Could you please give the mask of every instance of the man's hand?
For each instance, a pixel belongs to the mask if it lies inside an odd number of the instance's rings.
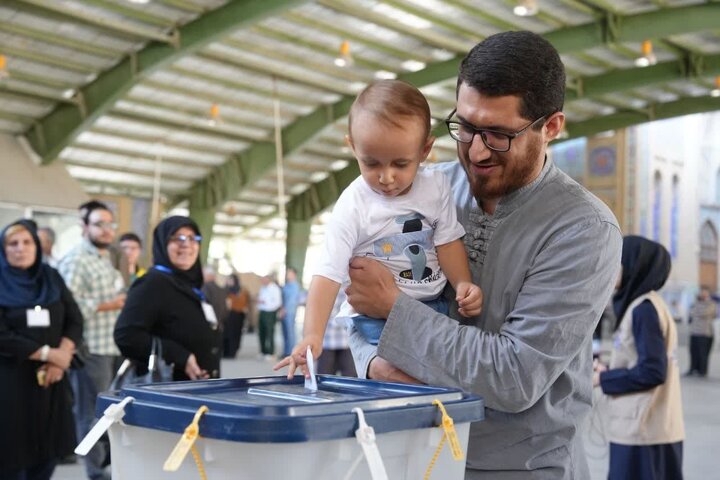
[[[368,377],[369,379],[411,384],[423,384],[420,381],[400,370],[381,357],[376,357],[371,360],[368,369]]]
[[[200,368],[197,362],[197,360],[194,354],[190,354],[186,362],[185,372],[191,380],[206,379],[210,377],[207,371]]]
[[[346,290],[348,303],[359,313],[375,318],[387,318],[400,292],[390,271],[378,261],[365,257],[354,257],[351,262],[349,272],[351,283]]]
[[[97,308],[97,312],[110,311],[121,310],[124,306],[127,295],[124,293],[122,293],[117,296],[111,300],[99,304]]]
[[[307,364],[307,350],[308,346],[311,348],[312,354],[315,360],[322,354],[322,344],[323,338],[318,335],[306,335],[301,342],[298,343],[292,351],[291,355],[286,357],[275,365],[273,366],[273,370],[276,371],[286,366],[289,366],[287,378],[291,380],[295,374],[296,369],[300,367],[305,378],[310,378],[310,373]]]
[[[456,295],[456,300],[458,304],[458,313],[465,317],[471,317],[479,315],[482,311],[483,293],[480,287],[469,282],[461,282],[457,284]]]

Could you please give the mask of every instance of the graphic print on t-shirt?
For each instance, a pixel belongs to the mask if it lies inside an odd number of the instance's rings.
[[[422,221],[424,217],[416,213],[395,217],[395,223],[402,226],[402,232],[376,240],[373,244],[375,256],[389,258],[403,256],[409,260],[410,268],[399,273],[400,278],[399,282],[408,281],[419,282],[435,280],[432,269],[427,267],[427,258],[426,251],[434,248],[432,237],[433,237],[433,229],[422,230]]]

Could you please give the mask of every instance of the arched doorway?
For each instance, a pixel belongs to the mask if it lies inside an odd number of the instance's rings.
[[[706,221],[701,228],[700,237],[700,272],[699,279],[700,285],[705,285],[709,287],[712,292],[716,292],[718,279],[718,237],[716,229],[710,221]]]

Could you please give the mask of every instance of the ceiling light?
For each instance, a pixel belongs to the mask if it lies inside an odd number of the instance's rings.
[[[534,16],[539,12],[539,8],[536,0],[521,0],[517,2],[517,5],[513,9],[513,13],[518,16]]]
[[[333,171],[338,171],[343,169],[348,166],[349,162],[346,160],[344,160],[340,159],[342,160],[337,160],[333,161],[330,165],[330,169]]]
[[[375,72],[374,77],[381,80],[386,79],[393,79],[397,78],[397,74],[396,73],[384,70],[380,70]]]
[[[358,93],[364,89],[367,85],[366,83],[362,82],[354,82],[350,83],[349,88],[353,91]]]
[[[220,115],[220,111],[218,103],[213,103],[210,108],[208,119],[208,124],[213,127],[218,125],[218,124],[222,123],[222,119]]]
[[[652,42],[649,40],[644,40],[641,45],[641,50],[642,56],[638,57],[635,61],[635,65],[638,67],[645,67],[657,64],[657,59],[653,52]]]
[[[402,68],[406,70],[411,72],[415,72],[424,69],[427,65],[423,62],[417,61],[410,59],[412,60],[407,60],[401,63]]]
[[[152,0],[127,0],[128,2],[136,4],[147,4]]]
[[[347,40],[343,40],[340,46],[339,53],[338,57],[335,58],[334,62],[336,66],[341,67],[352,66],[354,63],[352,56],[350,52],[350,45]]]
[[[298,195],[304,192],[310,186],[306,183],[299,183],[292,186],[288,189],[289,192],[294,195]]]
[[[7,67],[7,57],[4,55],[0,54],[0,79],[3,79],[9,77],[10,75],[9,71]]]
[[[71,99],[75,94],[75,90],[71,88],[69,89],[67,89],[62,92],[62,97],[66,99]]]
[[[713,97],[720,97],[720,76],[716,76],[714,82],[715,88],[710,91],[710,95]]]
[[[316,183],[326,179],[329,175],[328,172],[324,171],[321,171],[317,172],[313,172],[310,176],[310,178],[311,182]]]
[[[432,23],[425,19],[384,3],[377,3],[372,6],[372,10],[404,25],[417,29],[428,29],[432,27]]]

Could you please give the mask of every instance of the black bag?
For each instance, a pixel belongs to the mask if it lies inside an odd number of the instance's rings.
[[[172,381],[173,373],[173,367],[165,362],[162,356],[162,345],[160,339],[156,337],[152,337],[152,345],[147,367],[147,373],[140,375],[137,374],[137,362],[130,359],[125,359],[119,368],[109,388],[111,390],[119,390],[128,385],[163,382]]]
[[[76,350],[70,364],[70,369],[79,369],[83,368],[87,360],[91,355],[86,343],[82,338],[76,346]]]

